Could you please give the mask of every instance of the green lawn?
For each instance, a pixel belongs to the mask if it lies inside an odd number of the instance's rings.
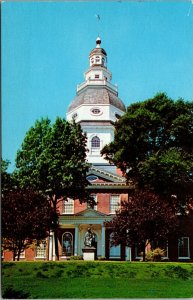
[[[120,262],[98,262],[70,261],[68,262],[2,262],[2,295],[6,298],[22,298],[44,298],[48,299],[53,298],[193,298],[193,263],[166,263]]]

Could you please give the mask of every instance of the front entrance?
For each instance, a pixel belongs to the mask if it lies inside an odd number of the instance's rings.
[[[100,257],[105,257],[105,228],[100,224],[79,224],[75,226],[73,224],[67,228],[63,227],[63,228],[60,227],[58,234],[59,241],[58,246],[59,244],[59,255],[62,260],[67,259],[71,256],[82,256],[83,254],[82,250],[85,246],[84,242],[86,233],[90,227],[94,236],[93,243],[93,247],[97,248],[96,249],[95,259],[99,258]]]

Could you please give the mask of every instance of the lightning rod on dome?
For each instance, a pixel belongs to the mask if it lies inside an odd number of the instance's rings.
[[[95,16],[98,22],[98,32],[99,30],[99,22],[101,18],[99,14],[95,14]],[[99,32],[98,34],[98,38],[100,36]]]

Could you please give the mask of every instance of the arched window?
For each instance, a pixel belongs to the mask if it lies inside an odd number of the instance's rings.
[[[94,136],[91,141],[91,148],[96,148],[94,149],[100,148],[100,141],[99,137],[95,136]]]
[[[110,248],[109,251],[110,249],[109,254],[110,258],[120,258],[120,249],[121,251],[120,245],[116,246],[111,246],[112,236],[113,238],[113,233],[110,234],[109,244]]]
[[[62,237],[62,255],[65,256],[72,256],[73,254],[73,237],[72,233],[68,232],[65,232]]]

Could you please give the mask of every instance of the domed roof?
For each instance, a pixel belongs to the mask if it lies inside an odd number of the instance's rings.
[[[81,105],[86,104],[91,105],[110,104],[122,111],[125,112],[126,110],[125,106],[122,101],[116,94],[112,92],[108,89],[104,87],[97,88],[95,87],[87,87],[87,88],[83,90],[80,94],[77,95],[68,108],[68,112],[70,112],[75,109]]]
[[[106,57],[107,55],[106,51],[102,48],[100,47],[101,43],[101,41],[100,37],[97,37],[96,42],[96,46],[90,53],[89,57],[90,57],[95,54],[97,55],[98,54],[104,54]]]
[[[98,54],[104,54],[106,57],[107,55],[106,51],[102,48],[94,48],[90,53],[89,57],[90,57],[95,54],[97,55]]]

